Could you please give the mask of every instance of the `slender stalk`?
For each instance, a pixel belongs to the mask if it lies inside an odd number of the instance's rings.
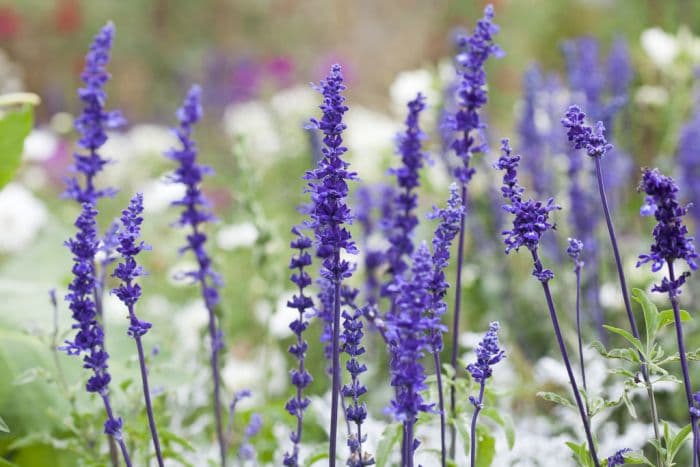
[[[475,410],[473,414],[471,423],[470,442],[470,466],[473,467],[476,465],[476,433],[477,419],[480,412],[483,406],[483,400],[485,389],[485,380],[482,380],[480,384],[480,390],[478,399],[475,405]]]
[[[339,346],[340,310],[340,290],[341,286],[340,279],[336,278],[334,286],[334,308],[332,336],[332,380],[331,403],[331,418],[329,448],[329,466],[334,467],[336,460],[336,447],[337,429],[338,411],[340,388],[340,369]],[[339,250],[335,254],[334,264],[339,264]]]
[[[614,254],[620,285],[627,315],[632,333],[635,338],[640,339],[640,336],[634,315],[631,306],[623,266],[609,209],[605,190],[600,158],[594,157],[597,181],[599,193],[608,231]],[[639,355],[642,362],[640,369],[644,380],[650,402],[652,421],[656,440],[661,446],[661,440],[658,415],[652,386],[645,362],[644,357],[640,351]]]
[[[117,439],[110,435],[108,435],[109,439],[116,441],[120,448],[126,467],[132,467],[131,461],[127,447],[122,437],[121,436]],[[107,394],[103,394],[101,395],[108,418],[113,421],[114,417],[109,398]],[[116,464],[118,466],[118,460]]]
[[[414,421],[405,422],[406,432],[406,441],[405,445],[406,451],[406,460],[405,467],[414,467],[413,452],[413,431]]]
[[[677,341],[684,384],[685,393],[687,400],[689,411],[690,422],[693,433],[693,466],[697,467],[698,463],[699,433],[697,419],[690,410],[694,407],[692,394],[692,390],[686,353],[679,307],[677,296],[673,290],[669,290],[669,296],[673,309]],[[673,265],[673,261],[667,261],[669,276],[669,280],[672,284],[676,281]]]
[[[214,386],[213,390],[214,406],[214,410],[217,438],[219,446],[221,466],[226,467],[226,451],[221,414],[220,391],[219,349],[220,345],[220,339],[217,332],[216,321],[216,317],[213,308],[205,297],[205,302],[208,312],[209,317],[208,328],[211,344],[211,353],[210,364],[212,371]],[[204,283],[204,279],[200,279],[203,292],[206,287]]]
[[[547,281],[541,281],[557,341],[567,372],[577,406],[579,412],[584,426],[590,454],[594,463],[595,467],[601,467],[597,456],[593,439],[590,428],[588,416],[579,391],[568,355],[561,331],[555,307],[549,286]],[[543,267],[536,250],[531,250],[536,270],[541,271]]]
[[[447,452],[446,447],[446,428],[445,411],[443,389],[439,352],[433,351],[433,356],[437,381],[438,400],[440,413],[440,423],[441,445],[441,466],[445,467],[446,465]]]
[[[135,333],[134,338],[136,344],[138,353],[140,370],[147,415],[157,462],[158,462],[159,467],[164,467],[164,463],[161,450],[155,419],[152,405],[148,380],[148,375],[141,336]],[[128,307],[129,313],[132,318],[136,319],[133,305]]]
[[[455,295],[455,304],[453,320],[453,336],[451,350],[451,365],[453,369],[452,383],[450,387],[450,413],[453,418],[456,416],[456,399],[455,384],[457,373],[457,364],[459,325],[460,318],[461,298],[462,267],[464,256],[465,222],[466,218],[467,196],[466,184],[462,183],[461,194],[463,211],[461,215],[458,248],[458,258],[456,268]],[[453,423],[450,428],[450,458],[454,460],[456,452],[456,428]]]

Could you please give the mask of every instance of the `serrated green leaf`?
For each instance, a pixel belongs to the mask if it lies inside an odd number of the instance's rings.
[[[14,176],[20,165],[24,141],[31,130],[33,125],[33,107],[29,105],[25,105],[19,109],[7,112],[0,120],[0,189],[10,182]]]
[[[572,408],[576,408],[576,406],[568,399],[556,393],[552,392],[538,392],[536,397],[539,397],[550,402],[567,407]]]
[[[495,456],[495,439],[482,425],[477,426],[476,447],[476,467],[490,467]]]

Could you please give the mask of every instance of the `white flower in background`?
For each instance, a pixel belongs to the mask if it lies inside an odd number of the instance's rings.
[[[141,190],[144,200],[144,212],[149,213],[159,213],[168,209],[174,201],[181,199],[185,194],[186,188],[183,184],[177,183],[170,183],[163,177],[162,179],[149,181]]]
[[[259,233],[255,225],[250,222],[242,222],[244,223],[224,225],[218,230],[216,238],[217,246],[223,250],[229,251],[239,248],[245,248],[254,245],[259,235]]]
[[[59,143],[57,136],[51,131],[44,129],[38,128],[32,130],[25,140],[24,142],[23,159],[27,161],[36,162],[41,162],[50,158],[57,150]]]
[[[276,125],[270,113],[265,104],[259,101],[251,101],[249,102],[232,104],[226,109],[223,121],[225,132],[232,137],[243,137],[246,153],[253,155],[257,164],[261,162],[269,166],[275,160],[271,156],[280,151],[281,147],[280,137],[276,129]]]
[[[660,28],[655,27],[643,31],[640,38],[641,46],[654,64],[661,68],[670,65],[675,59],[679,52],[679,46],[676,38],[672,35],[665,32]]]
[[[551,382],[559,385],[563,387],[568,387],[569,383],[567,371],[563,363],[560,362],[552,357],[546,356],[538,360],[534,367],[535,380],[540,382],[544,385],[545,382]]]
[[[157,156],[159,159],[165,151],[177,144],[177,140],[175,136],[168,127],[152,124],[140,124],[132,127],[127,134],[130,140],[132,152],[134,156]]]
[[[319,94],[307,85],[299,85],[279,91],[270,98],[270,106],[273,112],[278,116],[280,120],[286,120],[293,124],[302,122],[308,120],[308,116],[317,111],[319,103]]]
[[[601,285],[599,293],[599,298],[602,306],[606,308],[616,308],[620,307],[623,303],[623,297],[618,284],[611,282],[607,282]]]
[[[403,71],[398,74],[391,85],[389,90],[392,103],[392,110],[398,116],[402,116],[406,114],[406,107],[407,103],[415,98],[418,92],[422,93],[426,98],[428,107],[435,107],[441,99],[434,86],[434,76],[429,70],[423,69],[416,69],[418,70]]]
[[[654,106],[664,106],[668,101],[669,97],[668,92],[663,86],[643,85],[638,88],[634,97],[636,102],[643,105]]]
[[[117,297],[117,296],[111,293],[106,293],[103,298],[102,308],[104,319],[107,323],[111,323],[115,325],[123,324],[127,324],[128,311],[123,304]]]
[[[254,355],[250,355],[240,359],[227,355],[225,365],[221,372],[224,383],[229,390],[252,389],[254,394],[265,392],[275,395],[286,394],[289,376],[287,369],[286,356],[273,346],[268,346],[262,349],[255,350]]]
[[[203,301],[198,299],[190,302],[175,314],[175,319],[171,320],[175,325],[178,336],[177,348],[183,352],[193,351],[199,348],[202,343],[201,331],[208,324],[208,312]]]
[[[357,172],[361,180],[368,182],[377,182],[383,179],[385,174],[385,169],[389,164],[389,157],[393,154],[395,137],[400,128],[399,124],[385,115],[360,106],[355,106],[347,112],[345,120],[347,127],[345,134],[345,141],[349,151],[349,157],[352,170]]]
[[[0,190],[0,228],[0,253],[11,253],[24,249],[30,245],[47,220],[47,210],[43,203],[28,190],[18,183],[10,183]]]

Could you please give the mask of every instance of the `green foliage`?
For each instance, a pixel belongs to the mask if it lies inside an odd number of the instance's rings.
[[[390,465],[391,454],[394,452],[394,448],[400,443],[402,432],[402,423],[394,423],[388,425],[384,430],[378,443],[375,455],[376,467],[386,467]]]
[[[24,140],[28,135],[32,128],[33,124],[33,107],[30,105],[25,105],[16,110],[9,110],[0,120],[0,189],[11,181],[20,166]]]
[[[476,439],[477,443],[476,450],[476,467],[488,467],[492,464],[495,453],[495,440],[488,430],[481,425],[478,425]]]

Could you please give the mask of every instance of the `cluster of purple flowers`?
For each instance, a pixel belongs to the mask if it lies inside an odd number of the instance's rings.
[[[493,322],[489,324],[489,329],[477,346],[476,353],[477,359],[475,363],[470,363],[467,367],[467,369],[476,383],[483,384],[490,378],[493,372],[492,367],[501,361],[505,357],[505,353],[500,347],[498,339],[498,333],[500,326],[498,322]],[[475,406],[479,406],[483,402],[471,397],[470,400]]]

